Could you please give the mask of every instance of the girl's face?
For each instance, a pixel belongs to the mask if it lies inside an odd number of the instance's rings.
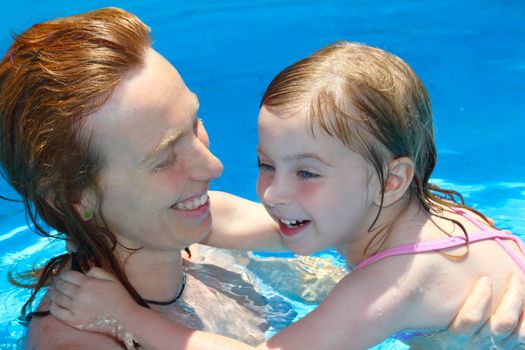
[[[366,244],[366,235],[377,213],[377,208],[374,204],[374,196],[379,190],[375,174],[372,168],[360,154],[352,151],[336,138],[330,136],[318,127],[314,127],[315,137],[311,133],[309,122],[306,116],[298,114],[288,115],[274,114],[263,106],[260,111],[258,124],[259,134],[258,156],[260,169],[257,187],[258,196],[270,215],[278,222],[283,239],[290,249],[297,253],[306,255],[324,249],[342,249],[346,250],[350,247],[363,251]]]

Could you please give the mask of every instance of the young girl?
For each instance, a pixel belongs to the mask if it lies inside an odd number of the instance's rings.
[[[268,213],[279,224],[282,240],[294,252],[304,255],[332,247],[344,255],[352,272],[341,281],[318,308],[259,347],[263,349],[361,349],[369,347],[400,331],[446,328],[470,290],[470,286],[483,274],[494,280],[495,302],[501,299],[506,281],[514,274],[525,273],[524,247],[516,237],[507,232],[496,229],[484,215],[465,205],[457,192],[443,189],[428,183],[436,162],[432,114],[428,94],[420,80],[404,61],[382,50],[355,43],[337,42],[284,69],[271,83],[263,97],[259,117],[259,141],[258,152],[260,173],[257,192]],[[117,335],[130,347],[138,345],[162,349],[247,349],[251,347],[226,338],[181,327],[134,303],[123,288],[109,275],[99,269],[92,269],[87,276],[72,271],[61,276],[50,296],[54,303],[50,310],[55,316],[76,327]],[[403,332],[408,342],[427,332]]]

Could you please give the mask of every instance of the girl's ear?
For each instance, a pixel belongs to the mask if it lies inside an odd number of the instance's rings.
[[[397,202],[406,192],[412,181],[414,174],[414,168],[413,161],[407,157],[401,157],[391,161],[388,166],[386,179],[384,188],[383,207],[387,207]],[[375,201],[376,206],[381,204],[381,194],[379,193]]]
[[[81,197],[79,202],[71,204],[73,207],[84,221],[88,221],[92,219],[95,215],[96,203],[96,197],[94,191],[87,189],[82,191]]]

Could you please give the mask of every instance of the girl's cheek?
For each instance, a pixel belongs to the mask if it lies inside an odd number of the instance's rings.
[[[296,192],[297,197],[301,199],[302,200],[310,200],[321,193],[322,184],[318,183],[308,182],[302,182],[298,184]]]
[[[257,187],[256,191],[259,199],[262,203],[263,199],[264,193],[268,187],[270,182],[269,177],[263,173],[259,173],[258,179],[257,182]]]

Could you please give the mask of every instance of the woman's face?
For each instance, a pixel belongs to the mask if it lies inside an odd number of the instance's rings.
[[[143,250],[168,250],[181,249],[206,237],[211,226],[210,205],[207,194],[209,182],[222,174],[222,164],[209,150],[208,136],[197,115],[199,105],[196,95],[189,91],[177,71],[158,53],[150,48],[146,53],[144,67],[130,75],[116,90],[109,101],[102,108],[88,118],[85,127],[94,131],[95,141],[100,143],[104,164],[99,180],[102,196],[98,209],[103,215],[109,228],[116,236],[119,242],[129,248],[144,247]]]

